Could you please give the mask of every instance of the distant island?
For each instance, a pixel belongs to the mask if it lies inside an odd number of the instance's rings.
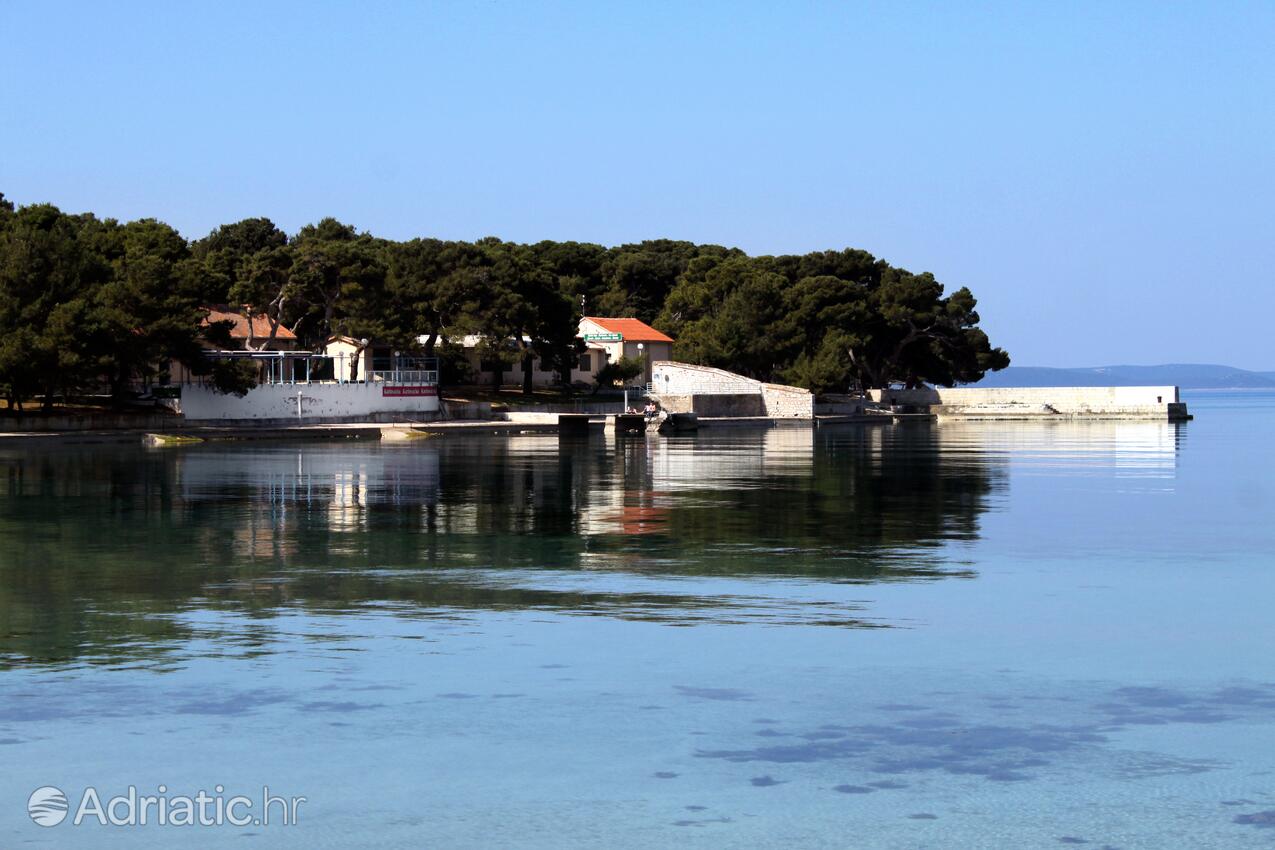
[[[1077,387],[1100,386],[1176,385],[1184,389],[1228,389],[1275,388],[1275,371],[1253,371],[1225,365],[1207,364],[1164,364],[1150,366],[1118,365],[1072,368],[1013,366],[987,375],[973,386],[984,387]]]

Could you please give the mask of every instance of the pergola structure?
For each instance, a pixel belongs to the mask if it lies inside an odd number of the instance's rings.
[[[346,354],[331,355],[305,351],[284,351],[216,350],[204,352],[212,360],[245,360],[262,364],[262,384],[352,383],[347,376],[349,371],[345,368]],[[438,368],[436,358],[406,357],[400,355],[394,358],[391,369],[368,372],[368,382],[382,382],[398,384],[438,384]]]

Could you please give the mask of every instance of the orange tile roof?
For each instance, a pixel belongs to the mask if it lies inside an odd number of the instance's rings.
[[[203,321],[202,325],[208,325],[215,322],[226,321],[234,322],[229,332],[232,339],[247,339],[249,335],[249,319],[243,313],[225,309],[209,309],[207,317]],[[270,321],[265,315],[253,315],[252,320],[252,336],[257,339],[265,339],[270,337]],[[296,336],[292,331],[281,325],[278,329],[275,336],[275,340],[295,340]]]
[[[584,317],[589,321],[603,328],[608,332],[620,334],[624,340],[638,342],[674,342],[671,338],[641,321],[633,318],[616,318]]]

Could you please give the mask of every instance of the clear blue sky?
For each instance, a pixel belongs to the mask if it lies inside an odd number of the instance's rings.
[[[157,217],[195,238],[224,222],[265,214],[288,230],[330,214],[386,237],[576,239],[612,244],[664,236],[738,246],[754,254],[853,246],[976,293],[988,332],[1024,366],[1203,361],[1274,370],[1275,260],[1275,3],[564,3],[114,3],[0,2],[0,190],[18,203],[43,201],[120,218]]]

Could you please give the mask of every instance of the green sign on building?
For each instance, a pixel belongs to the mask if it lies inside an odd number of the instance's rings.
[[[617,342],[622,341],[623,337],[620,333],[602,333],[600,334],[584,334],[582,338],[586,341],[609,342]]]

